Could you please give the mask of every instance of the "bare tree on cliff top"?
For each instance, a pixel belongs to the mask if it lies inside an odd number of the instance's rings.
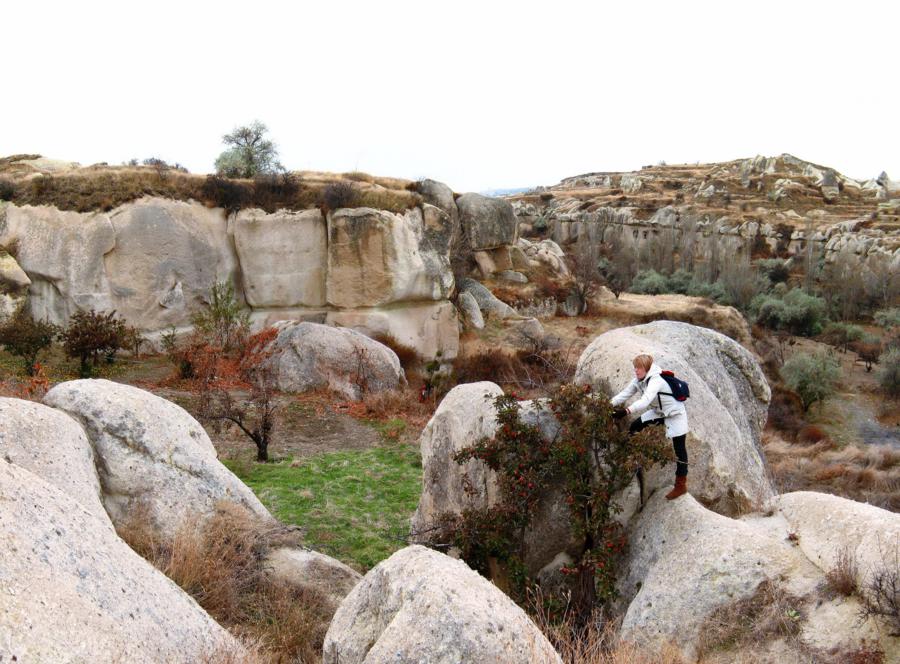
[[[232,132],[223,136],[223,142],[230,147],[219,155],[215,163],[217,174],[227,177],[244,178],[251,178],[261,174],[282,172],[284,169],[278,160],[278,152],[275,143],[267,138],[268,128],[257,120],[248,125],[235,128]]]

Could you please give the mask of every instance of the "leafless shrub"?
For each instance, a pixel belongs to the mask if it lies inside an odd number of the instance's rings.
[[[848,596],[852,595],[857,589],[857,575],[858,571],[855,557],[848,546],[844,546],[839,550],[833,567],[826,573],[825,577],[828,587],[833,591],[841,595]]]
[[[873,617],[883,620],[887,625],[892,636],[900,636],[900,540],[887,544],[879,542],[879,551],[881,559],[881,566],[871,571],[864,586],[861,590],[861,596],[862,606],[860,610],[860,618],[864,620]]]

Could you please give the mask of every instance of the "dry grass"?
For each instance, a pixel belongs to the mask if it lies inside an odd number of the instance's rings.
[[[857,591],[857,579],[858,569],[855,557],[847,545],[839,551],[833,567],[826,573],[825,578],[829,589],[838,594],[845,596],[849,596],[853,594]]]
[[[586,625],[580,625],[572,612],[565,610],[561,620],[553,619],[542,598],[539,587],[529,598],[529,612],[535,623],[552,644],[566,664],[687,664],[681,652],[674,644],[668,642],[655,647],[646,647],[637,643],[620,639],[618,635],[619,627],[617,621],[607,620],[599,610],[591,616]]]
[[[209,206],[235,209],[258,207],[271,213],[280,208],[296,210],[309,209],[320,205],[323,192],[330,182],[343,180],[339,175],[307,181],[300,176],[263,178],[252,180],[217,178],[171,171],[161,176],[155,169],[146,167],[108,167],[100,169],[82,169],[58,175],[44,175],[25,182],[16,182],[12,201],[19,205],[51,205],[63,210],[73,210],[81,212],[106,211],[146,196],[155,196],[180,200],[196,200]],[[418,205],[422,200],[419,195],[404,188],[386,188],[375,179],[375,185],[363,180],[354,205],[401,212]],[[210,180],[214,180],[217,186],[210,186]]]
[[[273,583],[265,572],[264,561],[271,548],[298,543],[296,531],[273,522],[263,523],[244,509],[229,503],[220,503],[214,516],[202,524],[195,519],[186,520],[171,541],[161,541],[149,523],[146,512],[137,511],[129,522],[118,528],[119,534],[132,548],[162,571],[193,597],[214,618],[238,637],[254,645],[253,650],[262,660],[311,662],[320,660],[322,643],[334,608],[321,593],[308,586]],[[229,662],[232,655],[226,647],[224,652],[211,652],[210,662]]]
[[[697,647],[698,658],[702,659],[704,655],[720,651],[739,651],[751,648],[757,648],[776,639],[783,639],[789,642],[797,642],[802,626],[801,600],[788,594],[774,582],[767,580],[760,584],[753,595],[720,607],[708,616],[701,627]]]
[[[433,414],[437,404],[434,399],[421,400],[418,391],[412,387],[400,389],[365,395],[359,411],[351,414],[356,415],[364,419],[373,419],[382,421],[403,420],[411,431],[418,433],[425,425]]]
[[[765,431],[762,440],[765,452],[780,492],[805,490],[820,491],[875,505],[894,512],[900,511],[900,450],[884,446],[873,446],[859,447],[852,445],[841,447],[827,439],[805,446],[789,443],[775,431]]]

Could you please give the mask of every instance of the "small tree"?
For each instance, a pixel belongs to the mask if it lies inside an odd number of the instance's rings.
[[[574,253],[570,254],[570,269],[573,281],[572,286],[572,292],[577,298],[579,302],[579,314],[583,314],[588,310],[591,298],[595,296],[604,280],[601,270],[607,263],[601,257],[599,245],[591,241],[586,232],[582,233],[577,242]]]
[[[196,329],[206,335],[207,339],[212,345],[220,347],[226,352],[233,350],[248,336],[249,326],[249,312],[243,308],[236,298],[233,284],[229,280],[215,283],[210,289],[209,302],[208,308],[195,314],[192,318],[192,323]]]
[[[512,592],[521,602],[530,583],[524,570],[525,534],[542,501],[548,499],[547,487],[561,486],[573,531],[581,536],[581,548],[573,565],[561,568],[573,581],[573,605],[580,619],[589,616],[596,603],[615,598],[616,563],[626,544],[625,532],[615,518],[622,508],[612,497],[631,482],[637,469],[670,458],[665,439],[653,427],[633,436],[612,418],[612,408],[604,394],[592,394],[586,386],[560,385],[544,406],[560,425],[557,435],[548,438],[539,426],[524,423],[520,415],[521,405],[513,395],[501,395],[494,400],[498,425],[496,434],[458,452],[454,458],[460,464],[476,458],[497,474],[500,496],[494,507],[466,509],[461,515],[441,514],[434,534],[442,542],[456,545],[467,564],[489,576],[494,561],[505,567],[513,581]]]
[[[799,395],[805,412],[815,403],[823,401],[834,394],[837,382],[840,377],[840,369],[838,363],[830,357],[824,354],[818,354],[814,355],[799,353],[787,360],[781,370],[782,377],[788,387]]]
[[[200,399],[200,416],[217,428],[224,422],[232,422],[253,441],[257,449],[257,461],[268,461],[268,452],[276,422],[277,400],[277,384],[273,365],[268,361],[271,355],[269,348],[278,332],[273,327],[252,336],[246,341],[236,362],[227,357],[221,347],[207,345],[197,351],[193,363]],[[235,397],[232,391],[236,388],[249,391],[246,397]]]
[[[885,394],[893,398],[900,396],[900,349],[893,348],[879,358],[880,368],[878,374],[879,383]]]
[[[786,283],[790,277],[790,270],[788,262],[785,259],[773,258],[771,259],[760,259],[755,262],[755,265],[760,274],[767,278],[772,285],[779,283]]]
[[[113,358],[117,350],[124,346],[127,326],[124,320],[113,311],[106,313],[100,313],[91,310],[77,312],[71,317],[68,327],[60,334],[66,354],[80,360],[80,377],[89,378],[102,357]]]
[[[866,335],[863,339],[853,342],[850,347],[859,357],[865,364],[867,373],[871,371],[873,364],[877,364],[882,353],[883,349],[881,344],[877,337]]]
[[[230,133],[223,136],[223,142],[230,147],[216,159],[216,170],[219,175],[236,178],[251,178],[259,174],[278,172],[284,170],[278,160],[278,154],[276,146],[270,139],[266,138],[268,130],[264,124],[257,120],[246,126],[237,127]]]
[[[40,352],[51,345],[53,340],[58,333],[58,327],[46,321],[34,320],[26,310],[24,306],[20,306],[11,317],[0,326],[0,345],[4,345],[7,351],[23,359],[25,370],[28,376],[34,376],[38,356]]]
[[[838,322],[832,322],[827,325],[823,332],[823,340],[830,344],[840,348],[842,352],[846,352],[852,343],[859,341],[864,337],[864,330],[858,326],[846,323]]]

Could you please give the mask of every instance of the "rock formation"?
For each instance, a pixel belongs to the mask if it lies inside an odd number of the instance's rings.
[[[546,638],[522,610],[495,586],[460,561],[420,546],[412,546],[401,550],[373,568],[344,600],[336,613],[325,639],[323,657],[324,664],[375,664],[391,662],[428,662],[434,664],[481,661],[502,664],[538,664],[563,662]]]

